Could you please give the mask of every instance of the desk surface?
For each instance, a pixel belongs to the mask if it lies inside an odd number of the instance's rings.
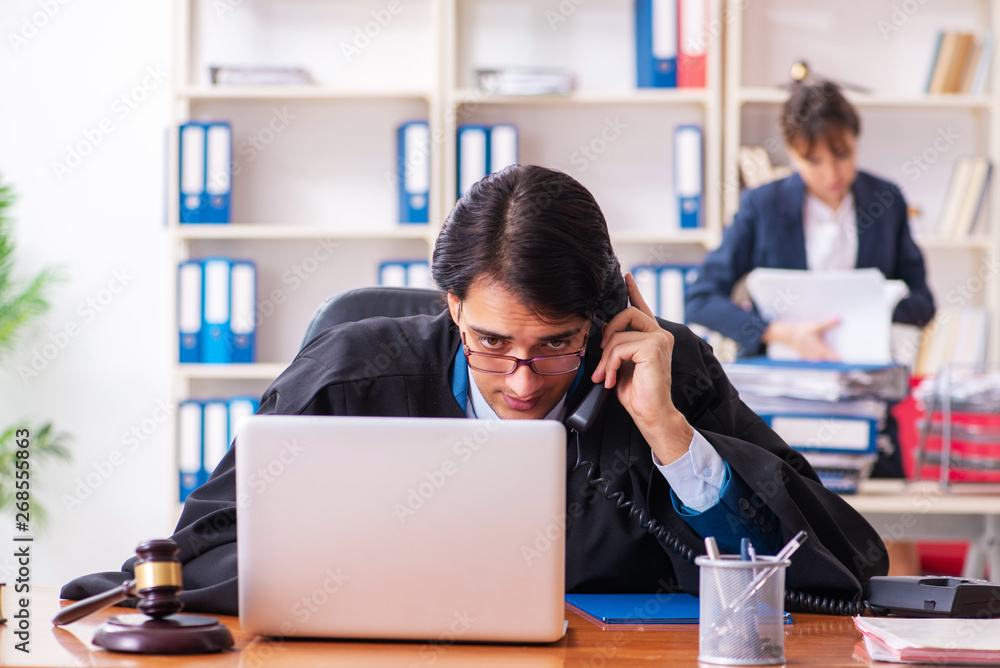
[[[134,609],[110,608],[60,629],[52,626],[50,620],[60,607],[69,603],[58,601],[55,588],[35,588],[30,609],[32,623],[29,655],[14,649],[15,638],[10,624],[0,627],[0,666],[163,666],[186,665],[263,667],[315,665],[332,666],[368,665],[401,667],[502,666],[512,665],[545,668],[561,666],[623,666],[655,660],[666,666],[697,666],[698,625],[670,625],[640,629],[605,631],[568,609],[569,631],[560,642],[541,646],[451,645],[441,644],[271,640],[244,634],[235,617],[219,617],[234,635],[235,649],[221,654],[173,657],[114,654],[95,647],[89,643],[98,624],[110,615],[135,613]],[[849,617],[795,614],[793,624],[786,627],[786,664],[841,667],[871,664],[860,644],[860,636]],[[5,587],[3,609],[9,619],[15,611],[14,596]]]
[[[971,485],[964,487],[953,485],[953,491],[945,491],[934,481],[908,481],[893,479],[871,479],[862,482],[857,494],[843,495],[845,500],[862,513],[904,513],[950,515],[975,515],[1000,514],[1000,494],[981,493],[982,488]]]

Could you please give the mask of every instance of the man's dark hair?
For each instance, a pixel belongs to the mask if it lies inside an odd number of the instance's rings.
[[[620,265],[611,245],[605,218],[592,194],[574,179],[565,173],[533,165],[512,165],[479,181],[458,201],[446,220],[434,247],[432,273],[438,287],[464,300],[472,283],[481,278],[503,285],[529,309],[544,319],[558,320],[570,315],[590,316],[601,311],[601,303],[621,279]]]
[[[860,119],[856,110],[845,98],[836,84],[828,81],[801,84],[796,87],[785,104],[780,120],[781,129],[786,144],[802,155],[808,155],[819,140],[825,141],[836,155],[846,153],[845,134],[849,133],[855,137],[860,134]]]

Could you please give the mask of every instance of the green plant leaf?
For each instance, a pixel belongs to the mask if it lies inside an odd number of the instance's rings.
[[[43,506],[39,503],[36,491],[38,482],[44,475],[44,468],[41,463],[51,461],[69,461],[72,457],[68,444],[71,439],[68,433],[56,431],[50,421],[39,426],[28,426],[24,423],[17,427],[9,427],[0,434],[0,511],[5,511],[13,507],[16,491],[17,451],[25,449],[18,447],[16,433],[19,429],[28,429],[29,490],[31,497],[31,525],[37,528],[45,525],[47,514]]]

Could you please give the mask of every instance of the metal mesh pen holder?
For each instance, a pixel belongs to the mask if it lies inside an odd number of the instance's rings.
[[[778,561],[772,556],[758,556],[755,561],[741,561],[739,555],[722,555],[720,559],[713,560],[707,556],[698,556],[695,561],[699,568],[700,585],[699,661],[727,665],[764,665],[784,663],[784,591],[785,569],[790,565],[790,561]]]

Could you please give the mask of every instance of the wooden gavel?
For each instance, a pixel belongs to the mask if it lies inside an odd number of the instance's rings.
[[[117,587],[64,608],[53,618],[53,624],[57,626],[73,622],[97,611],[137,596],[141,599],[137,607],[150,618],[159,619],[180,611],[184,607],[178,596],[182,588],[182,569],[177,557],[179,551],[175,542],[169,539],[153,539],[140,544],[136,549],[139,560],[135,567],[135,579],[128,581]]]
[[[94,644],[113,651],[155,654],[181,654],[215,652],[230,648],[234,643],[231,633],[214,618],[189,615],[174,615],[184,607],[178,596],[182,590],[182,569],[178,559],[178,546],[171,539],[153,539],[140,544],[136,550],[139,559],[135,567],[135,578],[107,591],[63,608],[53,619],[54,626],[64,625],[130,598],[139,597],[138,609],[144,614],[126,615],[109,619],[98,628],[93,639]]]

